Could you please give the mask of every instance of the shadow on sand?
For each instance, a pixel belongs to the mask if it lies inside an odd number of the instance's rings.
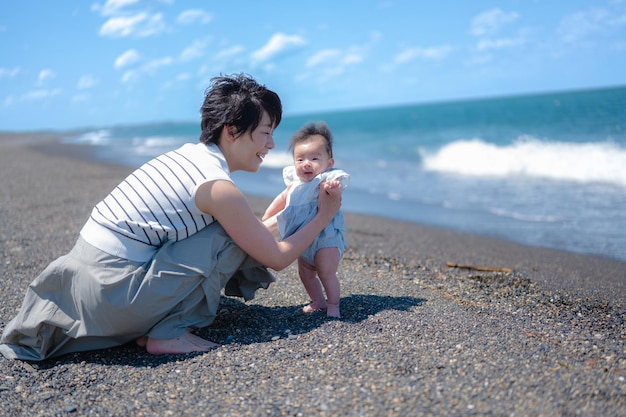
[[[357,323],[384,310],[408,311],[426,301],[420,298],[354,294],[341,299],[342,319],[336,319],[327,317],[324,311],[304,315],[300,310],[305,305],[269,307],[258,305],[247,305],[237,299],[229,298],[223,298],[219,313],[212,325],[198,332],[202,336],[222,344],[236,343],[241,344],[257,343],[266,341],[274,335],[285,335],[286,330],[293,334],[302,334],[310,331],[329,321],[338,321],[352,323]]]
[[[217,317],[209,327],[199,329],[196,333],[202,337],[223,345],[245,345],[268,342],[275,335],[286,336],[287,332],[293,335],[304,334],[317,328],[329,321],[338,321],[346,323],[358,323],[384,310],[408,311],[426,301],[425,299],[410,297],[399,297],[361,294],[354,294],[341,298],[342,319],[328,318],[324,311],[305,315],[299,311],[305,305],[271,307],[253,304],[249,305],[236,298],[223,297]],[[110,349],[76,353],[33,364],[36,369],[47,369],[64,364],[85,362],[106,365],[123,365],[139,367],[152,367],[179,360],[183,357],[191,357],[203,354],[169,355],[151,355],[132,343],[126,345]]]

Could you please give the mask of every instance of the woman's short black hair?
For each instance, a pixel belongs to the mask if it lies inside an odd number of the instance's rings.
[[[256,81],[251,76],[244,74],[234,74],[236,75],[214,77],[206,91],[204,101],[200,111],[202,116],[200,142],[207,144],[211,143],[218,144],[221,133],[224,126],[234,127],[236,136],[255,129],[259,124],[263,115],[263,111],[267,112],[274,127],[279,126],[282,116],[282,105],[278,95]]]

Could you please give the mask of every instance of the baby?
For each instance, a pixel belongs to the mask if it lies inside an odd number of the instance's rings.
[[[293,151],[294,165],[286,167],[283,171],[283,177],[287,186],[271,203],[263,216],[263,220],[276,216],[281,240],[294,233],[314,216],[317,210],[317,197],[320,183],[324,181],[338,187],[346,188],[350,176],[344,171],[333,168],[332,135],[327,125],[322,122],[307,124],[294,134],[289,147]],[[325,309],[328,317],[340,318],[340,285],[337,276],[337,269],[346,247],[346,236],[343,214],[340,210],[335,217],[298,259],[298,269],[300,278],[312,302],[301,310],[306,314]]]

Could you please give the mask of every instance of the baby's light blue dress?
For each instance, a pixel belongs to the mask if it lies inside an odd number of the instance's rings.
[[[326,180],[337,180],[341,182],[342,188],[346,188],[349,182],[349,174],[339,169],[331,169],[320,174],[309,182],[303,182],[296,176],[294,165],[283,168],[283,178],[286,185],[293,184],[288,194],[285,208],[277,217],[278,226],[281,240],[296,232],[316,215],[320,183]],[[341,209],[329,224],[316,238],[301,256],[309,265],[315,265],[314,258],[318,250],[328,247],[337,247],[342,257],[346,247],[346,233],[343,214]]]

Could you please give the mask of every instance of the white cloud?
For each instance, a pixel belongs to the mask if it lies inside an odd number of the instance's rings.
[[[191,74],[184,72],[186,73],[181,73],[176,76],[176,80],[179,81],[186,81],[191,79],[192,78]]]
[[[195,40],[192,44],[183,50],[180,55],[180,59],[183,61],[187,61],[203,56],[205,53],[206,48],[210,42],[210,38],[199,39]]]
[[[114,66],[116,68],[122,68],[130,65],[136,62],[140,59],[140,55],[138,53],[135,49],[129,49],[115,59]]]
[[[497,49],[513,47],[521,45],[525,43],[525,39],[521,37],[516,38],[512,38],[490,39],[486,39],[480,40],[477,44],[477,48],[479,51],[483,51],[491,49]]]
[[[239,72],[250,66],[250,57],[246,49],[243,45],[231,45],[223,48],[212,55],[211,64],[209,67],[203,67],[199,69],[198,73],[201,77],[204,84],[208,83],[209,78],[214,75],[215,68],[219,68],[220,71],[224,73],[233,72]]]
[[[71,97],[71,102],[78,103],[85,102],[89,101],[89,95],[85,94],[76,94]]]
[[[0,68],[0,79],[3,78],[12,78],[16,76],[20,71],[20,70],[19,66],[14,68]]]
[[[566,16],[561,22],[557,30],[563,40],[573,42],[578,40],[586,36],[591,33],[595,32],[602,28],[603,24],[607,17],[606,11],[597,9],[592,11],[580,12]]]
[[[51,97],[56,96],[61,94],[61,89],[50,89],[52,90],[44,89],[39,89],[37,90],[32,90],[28,92],[21,96],[20,100],[24,101],[37,100],[42,100]]]
[[[364,47],[353,46],[346,51],[335,49],[325,49],[318,52],[311,56],[306,62],[307,69],[315,69],[308,73],[300,74],[299,79],[303,80],[309,78],[314,78],[319,82],[325,82],[344,73],[349,66],[363,62],[365,54]]]
[[[275,33],[263,47],[252,53],[252,58],[255,63],[264,62],[286,51],[305,45],[306,41],[301,37],[297,35],[288,35],[281,33]]]
[[[341,61],[344,66],[355,64],[357,64],[363,61],[364,59],[363,55],[355,51],[356,52],[351,52],[346,55]]]
[[[309,58],[306,63],[306,67],[312,67],[323,64],[332,60],[334,60],[341,55],[341,51],[337,49],[326,49],[318,52]]]
[[[356,44],[344,49],[330,48],[320,50],[308,58],[306,62],[307,71],[297,75],[296,79],[302,81],[310,79],[314,79],[317,83],[322,84],[345,73],[351,67],[363,63],[371,50],[382,38],[382,34],[376,31],[371,33],[368,40],[362,44]]]
[[[103,6],[97,3],[92,6],[92,10],[98,12],[104,16],[109,16],[114,15],[119,13],[126,7],[136,3],[140,0],[107,0]]]
[[[239,45],[235,45],[226,49],[224,49],[218,52],[215,57],[216,59],[221,60],[229,59],[238,55],[242,54],[245,50],[244,46]]]
[[[422,47],[417,47],[407,48],[399,53],[395,56],[394,61],[399,64],[408,62],[417,58],[432,59],[442,59],[449,55],[452,51],[453,47],[449,45],[444,45],[440,46],[424,48]]]
[[[145,75],[150,75],[156,73],[157,70],[163,67],[171,65],[175,61],[169,57],[163,57],[165,58],[156,59],[149,62],[137,69],[127,71],[123,74],[122,78],[122,82],[126,83],[137,79]]]
[[[209,13],[199,9],[191,9],[183,11],[179,14],[176,20],[178,24],[191,24],[197,22],[204,24],[210,23],[213,19],[213,15]]]
[[[37,85],[42,85],[49,80],[55,78],[56,74],[53,70],[49,69],[44,69],[40,71],[38,76]]]
[[[164,24],[162,14],[158,13],[151,15],[145,12],[129,16],[120,16],[112,17],[104,23],[100,29],[100,35],[115,38],[131,36],[144,37],[152,36],[162,32],[166,29],[166,25]]]
[[[127,83],[139,78],[140,74],[141,73],[137,70],[129,70],[123,73],[121,80],[123,83]]]
[[[147,63],[143,68],[145,70],[149,72],[155,71],[156,70],[162,67],[170,65],[173,61],[172,58],[168,57],[164,57],[159,59],[153,60]]]
[[[626,51],[626,41],[622,41],[618,40],[613,42],[610,44],[610,50],[620,53],[622,53]]]
[[[98,84],[98,80],[94,77],[91,75],[84,75],[82,76],[81,76],[77,84],[77,88],[80,89],[88,89],[93,87]]]
[[[622,26],[626,26],[626,14],[620,11],[601,9],[596,8],[588,10],[577,12],[567,16],[561,21],[556,31],[564,41],[573,42],[583,39],[596,34],[610,34],[615,30],[619,30]]]
[[[499,32],[501,28],[515,21],[519,18],[519,14],[515,12],[506,13],[497,8],[481,13],[473,18],[470,28],[470,32],[472,35],[479,36],[491,35]]]

